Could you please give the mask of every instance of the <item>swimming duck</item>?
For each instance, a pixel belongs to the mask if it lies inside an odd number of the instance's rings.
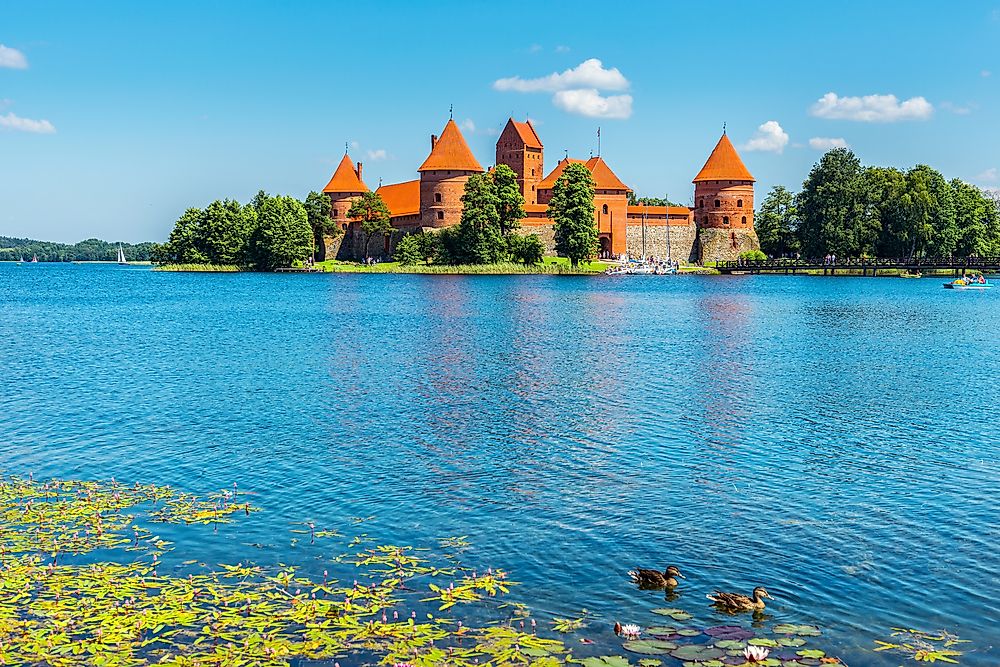
[[[685,578],[676,566],[668,566],[664,572],[651,569],[643,569],[639,568],[628,572],[633,581],[643,587],[651,587],[660,588],[667,587],[672,588],[678,585],[676,577]]]
[[[729,593],[716,591],[712,594],[705,596],[712,601],[714,606],[724,611],[735,612],[761,610],[765,608],[764,598],[773,600],[774,598],[762,587],[759,586],[753,589],[752,597],[736,593]]]

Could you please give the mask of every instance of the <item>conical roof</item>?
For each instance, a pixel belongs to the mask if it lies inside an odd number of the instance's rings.
[[[361,180],[349,155],[345,153],[343,158],[334,173],[330,181],[323,189],[323,193],[367,192],[369,189]]]
[[[745,166],[726,134],[724,133],[701,170],[693,180],[694,183],[704,181],[733,180],[754,182],[755,180]]]
[[[437,170],[453,170],[483,172],[484,170],[473,155],[457,125],[451,118],[434,145],[428,157],[418,169],[418,172]]]

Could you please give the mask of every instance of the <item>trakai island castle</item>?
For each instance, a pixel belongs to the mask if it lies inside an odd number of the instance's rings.
[[[569,163],[583,163],[595,180],[595,214],[601,254],[666,257],[669,236],[670,258],[683,262],[733,260],[743,251],[760,249],[754,226],[754,179],[724,132],[694,181],[694,207],[628,205],[629,188],[600,156],[585,161],[567,158],[561,160],[545,175],[544,146],[532,123],[509,119],[496,144],[495,164],[507,164],[516,173],[525,201],[525,218],[521,220],[521,233],[538,235],[551,253],[554,247],[553,221],[546,214],[555,183]],[[393,231],[377,249],[373,242],[369,249],[377,256],[390,257],[397,242],[407,234],[459,225],[464,187],[470,175],[485,171],[470,150],[458,126],[450,119],[439,137],[431,135],[429,155],[418,168],[418,179],[380,186],[377,191],[390,210]],[[364,257],[364,235],[357,224],[346,217],[353,201],[369,189],[362,179],[362,164],[345,155],[323,191],[331,198],[333,220],[340,223],[345,233],[326,242],[326,258],[356,259]]]

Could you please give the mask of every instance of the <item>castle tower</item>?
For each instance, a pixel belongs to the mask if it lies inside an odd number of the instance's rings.
[[[450,119],[439,137],[431,135],[431,153],[418,169],[420,176],[420,209],[422,226],[437,228],[456,225],[460,222],[462,210],[461,198],[464,193],[465,184],[471,174],[480,173],[484,171],[473,155],[457,125]]]
[[[346,231],[348,223],[347,213],[353,202],[370,189],[362,182],[362,163],[358,162],[355,166],[347,152],[345,154],[327,185],[323,188],[323,193],[328,195],[331,201],[331,218]]]
[[[543,177],[543,146],[530,120],[522,123],[509,119],[496,144],[496,165],[504,164],[512,168],[518,177],[518,182],[526,204],[538,204],[537,187]]]
[[[754,198],[754,180],[727,136],[724,132],[704,166],[693,180],[695,187],[694,217],[698,228],[700,261],[712,261],[735,260],[740,253],[751,250],[759,250],[760,246],[753,224]]]

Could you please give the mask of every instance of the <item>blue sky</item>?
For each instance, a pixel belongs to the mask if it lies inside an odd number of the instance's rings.
[[[429,134],[441,132],[450,106],[483,166],[493,163],[495,136],[508,116],[533,118],[545,145],[547,170],[565,154],[588,158],[601,127],[603,157],[636,192],[690,202],[693,178],[717,140],[724,124],[758,182],[758,200],[775,183],[797,189],[825,146],[847,143],[866,163],[906,167],[922,162],[984,187],[1000,187],[1000,2],[798,2],[670,3],[364,2],[32,2],[0,3],[0,234],[70,242],[90,237],[130,241],[163,240],[183,209],[225,197],[246,201],[259,189],[301,197],[324,186],[348,142],[369,186],[410,179],[429,150]]]

